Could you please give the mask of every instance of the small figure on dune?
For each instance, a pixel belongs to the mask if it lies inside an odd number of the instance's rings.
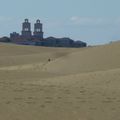
[[[52,60],[49,58],[48,61],[49,62]]]

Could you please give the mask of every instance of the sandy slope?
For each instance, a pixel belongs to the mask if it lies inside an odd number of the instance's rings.
[[[49,63],[46,67],[47,71],[54,73],[59,72],[57,73],[68,74],[79,73],[90,72],[102,70],[107,70],[116,68],[120,68],[120,43],[116,43],[116,44],[107,45],[105,46],[101,46],[90,48],[84,49],[84,51],[79,50],[76,52],[70,54],[61,58],[60,58],[53,62]]]
[[[79,49],[55,48],[34,47],[26,46],[9,45],[5,44],[0,44],[0,120],[120,120],[120,63],[120,42],[108,45],[92,47]],[[49,57],[52,61],[48,62]]]

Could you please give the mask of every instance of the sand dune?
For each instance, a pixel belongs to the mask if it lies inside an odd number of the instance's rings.
[[[120,114],[119,116],[120,106],[120,56],[120,42],[117,42],[107,45],[77,49],[63,48],[46,48],[42,47],[22,46],[15,45],[9,44],[0,44],[0,107],[0,120],[120,120]],[[50,59],[50,61],[47,60]]]
[[[84,51],[77,50],[79,51],[72,53],[68,55],[58,59],[55,61],[48,64],[47,65],[46,67],[47,71],[54,73],[58,72],[62,74],[66,74],[81,73],[95,71],[103,70],[107,70],[116,68],[120,68],[120,43],[116,43],[118,44],[113,44],[109,45],[101,46],[90,48],[84,49]]]

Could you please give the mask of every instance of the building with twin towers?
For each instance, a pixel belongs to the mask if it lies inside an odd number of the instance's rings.
[[[10,38],[8,38],[4,37],[0,39],[0,41],[6,41],[4,42],[8,41],[12,43],[27,45],[35,45],[40,46],[55,47],[85,47],[88,45],[85,42],[77,40],[78,41],[75,41],[71,39],[66,37],[62,38],[58,38],[52,37],[44,38],[43,35],[43,25],[40,21],[39,19],[35,21],[37,22],[34,25],[34,31],[31,30],[31,24],[28,19],[24,19],[26,20],[22,23],[22,29],[21,34],[20,34],[16,32],[14,32],[10,34]]]
[[[34,24],[34,32],[32,32],[31,28],[31,24],[28,19],[24,19],[26,20],[22,23],[22,28],[21,35],[18,33],[14,32],[10,34],[10,38],[12,41],[13,42],[17,43],[29,41],[37,41],[35,42],[42,40],[43,40],[43,26],[39,19],[35,21],[37,22]]]

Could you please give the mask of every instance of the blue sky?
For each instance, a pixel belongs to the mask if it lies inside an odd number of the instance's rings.
[[[4,36],[5,35],[9,36],[9,33],[14,31],[21,32],[21,24],[25,18],[29,18],[30,22],[33,24],[38,17],[44,25],[44,36],[46,37],[50,36],[61,37],[69,37],[76,40],[82,40],[88,43],[89,45],[94,44],[102,44],[107,43],[111,41],[118,40],[120,40],[120,0],[0,0],[0,37]]]

